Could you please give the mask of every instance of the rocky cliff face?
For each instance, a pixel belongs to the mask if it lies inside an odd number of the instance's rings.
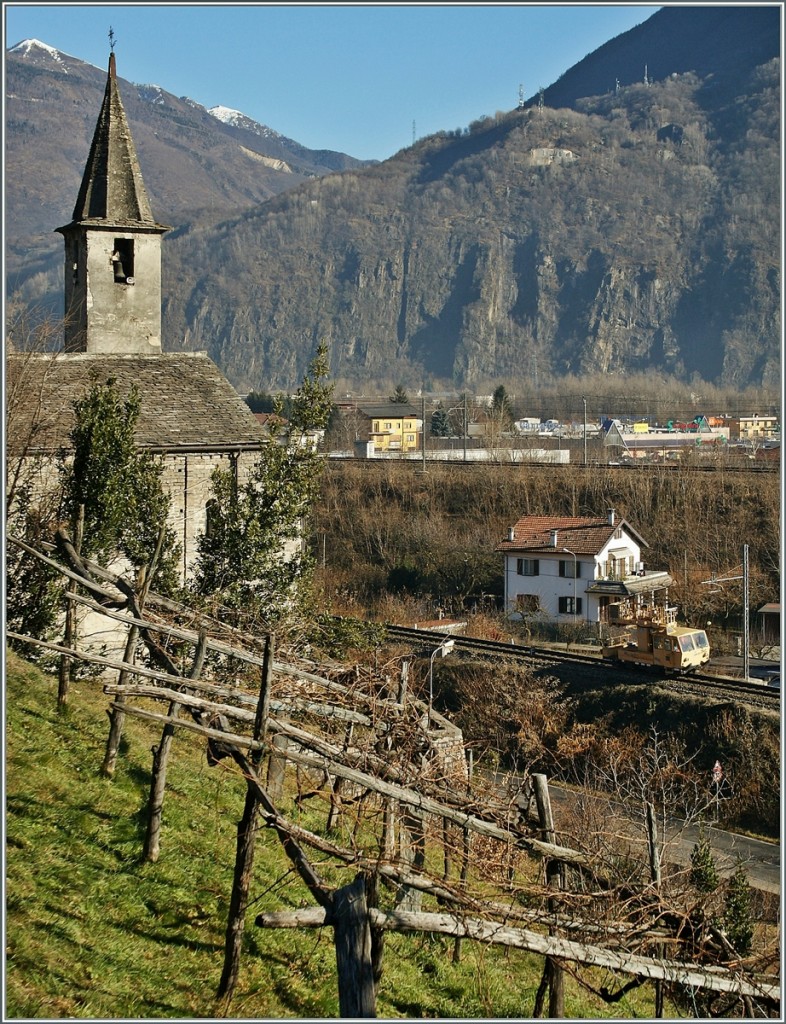
[[[732,104],[712,105],[712,88],[692,75],[675,76],[661,84],[631,86],[586,105],[585,111],[527,109],[477,123],[470,131],[430,138],[375,168],[326,177],[278,198],[215,231],[185,233],[165,251],[170,266],[167,345],[206,348],[240,389],[295,388],[320,340],[329,342],[334,377],[351,382],[445,383],[478,388],[499,380],[536,382],[568,374],[650,372],[735,385],[777,382],[780,360],[778,233],[778,61],[755,72]],[[678,124],[682,132],[661,133],[662,124]]]
[[[519,381],[535,386],[568,374],[642,372],[737,386],[778,384],[780,372],[780,111],[779,12],[774,8],[670,7],[595,52],[546,90],[540,103],[423,140],[382,164],[363,168],[341,154],[309,152],[266,129],[220,120],[186,100],[128,85],[123,93],[154,211],[163,222],[179,225],[163,242],[163,348],[207,350],[239,390],[296,389],[320,341],[329,343],[333,378],[364,389],[442,384],[478,390]],[[104,74],[72,59],[65,79],[58,61],[8,54],[7,263],[9,297],[62,310],[62,250],[51,229],[66,220],[79,186]],[[640,81],[644,54],[658,80]]]

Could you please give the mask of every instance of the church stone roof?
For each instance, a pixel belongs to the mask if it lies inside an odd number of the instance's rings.
[[[115,57],[113,52],[110,56],[106,89],[76,205],[74,209],[71,227],[77,224],[98,227],[127,227],[162,232],[169,230],[167,226],[156,223],[142,178],[141,170],[119,91],[116,74]]]
[[[134,384],[138,386],[141,404],[135,434],[139,447],[160,450],[201,451],[214,448],[252,448],[266,443],[263,430],[251,411],[215,365],[204,353],[182,353],[149,355],[41,354],[14,353],[6,356],[6,393],[7,449],[11,452],[27,445],[31,451],[50,452],[69,447],[69,435],[74,423],[73,402],[84,395],[94,380],[103,383],[114,377],[121,395],[127,395]]]

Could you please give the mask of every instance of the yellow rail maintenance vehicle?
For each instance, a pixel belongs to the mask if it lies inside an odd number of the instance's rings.
[[[633,602],[622,602],[610,609],[615,633],[604,640],[601,654],[604,660],[653,668],[667,674],[692,672],[708,662],[710,657],[709,641],[704,630],[676,624],[676,608],[664,605],[634,606]]]

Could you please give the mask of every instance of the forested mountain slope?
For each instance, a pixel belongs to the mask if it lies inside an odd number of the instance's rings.
[[[294,387],[320,339],[330,344],[333,374],[343,381],[447,382],[477,388],[499,379],[538,382],[565,374],[654,372],[739,386],[777,381],[780,348],[779,187],[779,60],[750,70],[738,92],[725,103],[714,104],[712,84],[687,72],[650,85],[635,84],[583,103],[581,110],[532,107],[476,122],[468,131],[430,137],[376,167],[325,178],[280,196],[216,229],[182,231],[167,247],[167,344],[207,349],[239,388]]]
[[[164,242],[164,348],[207,350],[239,390],[293,389],[301,380],[320,340],[329,343],[332,375],[348,387],[445,385],[483,390],[501,380],[536,385],[569,374],[642,372],[734,386],[777,384],[780,370],[780,9],[748,6],[670,7],[591,54],[526,106],[424,139],[383,163],[305,179],[314,170],[302,163],[297,187],[270,197],[265,184],[272,170],[256,160],[247,180],[238,173],[227,196],[215,196],[222,145],[197,149],[193,117],[216,119],[184,100],[163,108],[173,133],[168,144],[184,154],[182,176],[157,161],[158,106],[133,95],[126,102],[155,215],[176,227]],[[42,251],[38,276],[32,261],[42,236],[30,244],[12,230],[9,276],[24,299],[60,297],[60,266]],[[89,143],[87,129],[67,148],[72,178],[58,214],[31,172],[15,185],[9,209],[13,223],[16,201],[40,202],[39,218],[53,227],[67,220]],[[26,130],[28,152],[39,147],[31,102]]]
[[[62,311],[62,239],[52,231],[69,221],[78,193],[106,83],[106,68],[98,68],[39,41],[27,40],[10,48],[5,55],[5,229],[8,291],[27,301],[54,301]],[[163,224],[180,225],[199,215],[218,221],[307,180],[365,163],[338,152],[309,150],[268,127],[220,107],[213,112],[185,97],[177,97],[155,85],[134,85],[120,78],[120,88],[155,216]],[[121,54],[118,70],[123,71]]]

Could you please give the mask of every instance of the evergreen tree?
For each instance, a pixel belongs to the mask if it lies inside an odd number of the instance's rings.
[[[751,952],[753,933],[751,895],[750,885],[742,863],[738,862],[734,873],[729,881],[724,905],[723,922],[728,940],[738,954],[744,957]]]
[[[301,539],[303,521],[315,499],[324,458],[310,438],[309,431],[325,429],[332,413],[332,386],[325,383],[328,372],[327,349],[322,344],[298,392],[292,398],[288,435],[282,438],[279,426],[273,425],[270,439],[244,482],[238,486],[233,469],[217,469],[212,475],[212,494],[207,531],[199,537],[193,587],[197,594],[214,599],[235,612],[234,620],[259,620],[269,626],[285,617],[304,595],[314,560],[297,542]]]
[[[396,388],[394,395],[389,396],[389,401],[394,404],[409,404],[409,397],[403,385],[399,384]]]
[[[719,878],[714,860],[712,856],[710,842],[703,828],[701,828],[698,840],[691,853],[690,881],[701,894],[709,894],[717,889],[719,882]]]
[[[173,529],[166,526],[171,501],[161,485],[162,467],[150,454],[139,450],[133,437],[140,408],[139,390],[134,386],[126,399],[122,399],[114,377],[102,384],[94,377],[88,392],[74,403],[75,423],[70,435],[74,458],[61,462],[63,513],[74,531],[81,508],[85,507],[81,554],[106,561],[121,553],[137,568],[151,561],[161,529],[166,528],[165,541],[154,579],[159,589],[170,590],[174,587],[178,547]]]
[[[6,553],[5,625],[8,630],[46,640],[54,638],[54,628],[63,593],[62,577],[53,569],[27,553],[13,543],[8,543]],[[24,483],[18,487],[12,507],[8,511],[6,521],[7,532],[22,538],[32,547],[39,548],[42,541],[50,541],[55,525],[53,511],[32,501],[30,484]],[[26,659],[43,664],[51,662],[53,657],[35,645],[9,640],[9,644],[19,650]]]
[[[262,392],[252,391],[245,397],[245,401],[253,413],[272,413],[276,408],[276,397],[266,392]]]
[[[492,412],[501,429],[508,429],[513,421],[513,412],[511,402],[504,385],[499,385],[494,391],[492,399]]]
[[[441,402],[432,415],[431,422],[431,435],[437,437],[447,437],[451,435],[451,426],[448,414]]]

